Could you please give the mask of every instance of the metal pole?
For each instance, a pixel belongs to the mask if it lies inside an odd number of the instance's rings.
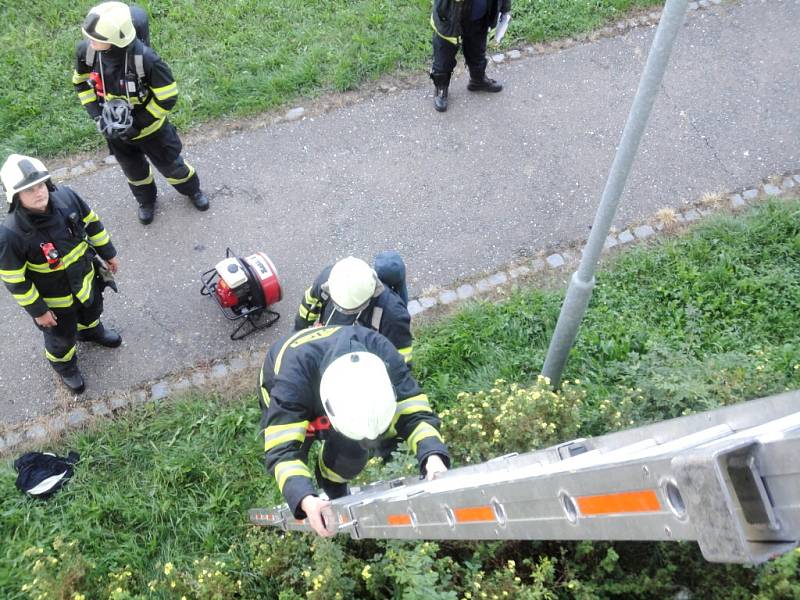
[[[595,282],[594,273],[639,145],[662,80],[676,36],[684,21],[689,0],[667,0],[655,36],[645,67],[601,200],[578,270],[572,276],[556,327],[548,351],[542,372],[550,381],[553,387],[559,386],[565,365],[590,299]]]

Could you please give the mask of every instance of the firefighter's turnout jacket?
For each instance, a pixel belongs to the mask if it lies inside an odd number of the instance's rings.
[[[366,308],[357,314],[345,314],[335,309],[333,302],[323,286],[328,280],[333,265],[325,268],[306,291],[295,319],[295,331],[314,326],[318,322],[328,325],[349,325],[357,322],[382,334],[392,343],[407,363],[412,362],[413,338],[411,331],[411,317],[406,305],[398,294],[385,285],[380,295],[370,300]]]
[[[134,109],[133,126],[141,132],[133,139],[137,140],[147,137],[162,127],[178,99],[178,88],[170,69],[154,50],[137,38],[125,48],[112,47],[104,52],[93,51],[88,40],[84,39],[77,45],[75,67],[72,80],[81,103],[94,120],[101,115],[102,102],[117,98],[129,99]]]
[[[472,10],[472,0],[433,0],[433,6],[431,18],[431,25],[438,36],[454,44],[458,44],[462,33],[462,19],[465,14],[468,18]],[[487,12],[486,21],[492,28],[497,22],[499,13],[508,13],[511,9],[511,0],[487,0]]]
[[[49,310],[71,309],[77,303],[88,305],[93,304],[95,291],[94,281],[93,251],[106,260],[116,257],[116,251],[107,232],[96,214],[81,197],[69,188],[62,186],[49,193],[49,214],[34,215],[18,205],[8,216],[0,230],[0,277],[16,301],[34,318],[43,315]],[[49,264],[44,252],[47,244],[53,244],[58,253],[58,263]]]
[[[275,343],[267,353],[260,376],[260,385],[266,468],[274,477],[289,507],[298,519],[305,516],[299,505],[304,496],[316,494],[311,471],[305,462],[303,447],[308,426],[318,418],[326,415],[319,396],[320,379],[327,365],[346,353],[365,350],[379,356],[385,363],[397,396],[397,408],[391,427],[383,436],[386,440],[398,437],[405,440],[421,466],[430,454],[439,454],[449,467],[449,455],[439,432],[440,422],[402,358],[389,341],[376,332],[356,324],[345,326],[330,326],[301,330]]]

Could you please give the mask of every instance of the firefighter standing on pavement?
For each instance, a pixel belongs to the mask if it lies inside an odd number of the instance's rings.
[[[178,88],[170,70],[157,53],[137,38],[129,7],[124,2],[103,2],[90,10],[81,29],[87,38],[77,45],[75,69],[72,80],[82,104],[107,139],[110,148],[128,179],[129,186],[139,205],[138,218],[142,224],[149,224],[154,219],[157,190],[149,160],[178,192],[187,196],[198,210],[204,211],[209,208],[209,200],[202,191],[196,171],[181,156],[182,144],[174,126],[166,119],[178,99]]]
[[[446,112],[448,104],[448,92],[451,76],[456,64],[456,55],[460,44],[471,76],[467,86],[468,91],[483,91],[495,93],[502,91],[502,84],[486,76],[487,61],[486,56],[487,36],[489,29],[497,23],[499,14],[509,14],[511,9],[511,0],[433,0],[433,7],[431,22],[434,32],[432,37],[433,51],[433,63],[430,76],[435,86],[434,106],[437,111]]]
[[[403,271],[395,285],[398,291],[383,283],[374,269],[361,259],[348,257],[323,270],[306,291],[295,319],[295,331],[314,326],[318,322],[327,325],[359,323],[381,333],[393,344],[408,363],[412,361],[413,341],[410,326],[411,318],[405,302],[400,294],[405,293],[405,268],[397,252],[383,252],[376,257],[376,266],[389,265],[395,268],[387,271]]]
[[[118,269],[115,247],[97,215],[78,194],[66,187],[55,188],[43,163],[37,159],[14,154],[9,157],[0,170],[0,174],[9,206],[9,214],[0,230],[0,277],[18,304],[28,312],[44,335],[45,355],[66,386],[76,394],[84,391],[84,381],[77,364],[75,339],[94,342],[107,347],[118,347],[122,338],[115,331],[105,328],[99,320],[103,310],[102,289],[95,270],[93,258],[95,253],[106,262],[111,273]]]
[[[266,468],[275,478],[279,488],[296,518],[307,518],[315,531],[324,536],[333,535],[323,520],[328,503],[318,496],[307,461],[310,443],[306,442],[309,425],[319,424],[322,417],[330,424],[315,468],[316,480],[331,500],[348,494],[347,483],[365,467],[372,449],[380,445],[382,439],[398,436],[405,440],[419,462],[421,473],[430,479],[449,468],[450,458],[439,431],[440,422],[402,358],[388,340],[376,332],[359,325],[344,325],[303,330],[275,343],[267,353],[262,369],[259,383]]]

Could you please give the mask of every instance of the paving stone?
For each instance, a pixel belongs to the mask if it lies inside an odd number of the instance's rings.
[[[445,290],[440,293],[438,298],[439,302],[445,305],[448,305],[458,300],[458,296],[456,292],[452,290]]]
[[[757,198],[759,193],[760,192],[756,189],[748,189],[743,192],[742,195],[746,200],[752,200]]]
[[[74,178],[83,174],[87,171],[86,170],[82,165],[78,165],[71,168],[70,168],[69,172],[69,176]]]
[[[414,317],[413,316],[420,313],[424,310],[419,301],[417,300],[411,300],[407,306],[410,316]]]
[[[620,21],[616,23],[616,28],[621,31],[625,29],[626,27],[626,22],[624,21]]]
[[[301,107],[295,107],[288,111],[285,115],[285,119],[288,121],[294,121],[298,120],[302,118],[305,112],[305,108]]]
[[[618,241],[622,244],[627,244],[633,242],[635,238],[629,229],[625,229],[625,230],[619,233],[617,237],[618,237]]]
[[[243,370],[247,368],[247,361],[246,361],[240,357],[235,357],[230,361],[229,365],[231,372],[238,372]]]
[[[521,53],[519,50],[513,49],[514,50],[510,50],[507,54],[508,58],[513,60],[518,59],[521,57]]]
[[[153,385],[150,390],[151,398],[154,402],[162,399],[168,396],[170,390],[169,385],[165,382],[160,382]]]
[[[85,423],[89,420],[90,416],[86,409],[82,408],[78,408],[68,413],[67,418],[67,423],[69,427],[74,428],[78,427]]]
[[[545,269],[545,264],[544,260],[537,258],[530,263],[532,272],[536,273],[541,271]]]
[[[219,379],[227,376],[228,372],[228,367],[224,364],[217,364],[211,369],[210,376],[211,379]]]
[[[655,235],[655,231],[651,226],[646,224],[647,225],[642,225],[634,228],[634,233],[637,238],[642,239],[646,239],[654,235]]]
[[[191,380],[194,385],[199,387],[204,384],[206,380],[206,375],[202,372],[196,372],[192,374]]]
[[[104,417],[110,416],[112,413],[110,407],[104,402],[100,401],[95,403],[91,406],[91,412],[95,415],[99,416]]]
[[[684,216],[687,222],[692,222],[700,219],[701,217],[700,213],[696,209],[692,209],[685,212]]]
[[[562,255],[557,253],[549,255],[546,259],[547,265],[552,269],[558,268],[564,265],[565,261]]]
[[[661,17],[661,12],[659,11],[654,11],[649,13],[649,17],[652,21],[656,21],[660,19]]]
[[[117,158],[113,155],[109,155],[103,160],[104,164],[109,165],[114,165],[118,163]]]
[[[707,208],[698,208],[697,210],[700,214],[700,215],[704,217],[709,216],[713,213],[713,211]]]
[[[796,183],[800,184],[800,174],[796,175],[794,175],[793,179],[794,179]]]
[[[498,272],[493,274],[489,277],[489,281],[492,285],[497,286],[505,284],[508,280],[507,274],[503,272]]]
[[[96,163],[92,160],[87,160],[82,163],[83,168],[87,171],[91,171],[96,169],[97,168]]]
[[[793,179],[789,178],[785,178],[782,183],[783,188],[788,189],[794,188],[796,184]]]
[[[697,10],[699,7],[698,2],[689,2],[688,7],[689,10]]]
[[[418,300],[425,311],[426,310],[433,307],[437,305],[437,300],[432,297],[423,297]]]
[[[717,5],[721,4],[721,1],[723,0],[710,0],[712,4]]]
[[[490,283],[488,279],[483,279],[476,282],[475,287],[478,293],[485,293],[491,291],[493,288],[492,284]]]
[[[709,0],[699,0],[698,3],[698,5],[702,8],[708,8],[710,7],[710,3]]]
[[[25,438],[29,440],[40,441],[45,440],[48,436],[48,431],[43,425],[39,424],[35,424],[25,430]]]
[[[174,391],[184,391],[192,387],[192,383],[188,379],[184,378],[175,383],[172,387]]]
[[[460,285],[456,291],[459,298],[463,300],[473,297],[475,294],[475,289],[472,285],[468,284]]]
[[[51,178],[57,180],[61,180],[65,179],[68,175],[69,168],[65,167],[62,167],[51,172]]]
[[[740,194],[735,194],[730,197],[730,201],[732,209],[737,209],[742,208],[746,206],[746,202]]]
[[[491,58],[494,63],[503,63],[505,60],[505,55],[502,53],[499,53],[492,55]]]
[[[10,446],[4,437],[0,436],[0,455],[8,449],[10,449]]]
[[[259,351],[257,350],[252,353],[250,357],[250,366],[253,367],[260,368],[263,364],[264,359],[265,351]]]
[[[530,273],[530,269],[525,266],[519,266],[509,270],[509,275],[512,279],[516,279],[520,277],[524,276]]]
[[[121,395],[113,397],[109,400],[109,407],[114,411],[118,410],[125,407],[128,403],[128,399]]]
[[[686,219],[683,213],[676,213],[675,216],[675,220],[680,223],[685,223],[686,221]]]
[[[782,190],[778,186],[771,184],[766,184],[763,189],[764,189],[764,193],[770,196],[776,196],[782,194]]]

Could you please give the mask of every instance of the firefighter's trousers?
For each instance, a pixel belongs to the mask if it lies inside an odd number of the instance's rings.
[[[461,45],[466,63],[473,78],[478,78],[484,74],[487,64],[486,52],[488,27],[486,18],[475,21],[464,21],[462,29]],[[447,75],[452,73],[457,63],[456,58],[459,46],[444,39],[434,31],[433,36],[433,62],[431,72],[435,74]]]
[[[126,176],[131,190],[138,203],[144,206],[154,205],[157,195],[157,190],[150,162],[180,194],[191,196],[200,190],[199,178],[192,166],[185,162],[181,155],[182,143],[174,126],[167,121],[155,132],[142,139],[128,142],[118,139],[108,139],[108,144]]]
[[[56,372],[63,375],[71,375],[77,370],[76,339],[79,331],[89,333],[96,327],[100,325],[100,317],[103,311],[103,297],[96,277],[94,283],[94,296],[91,305],[82,305],[74,298],[74,305],[67,309],[51,309],[57,320],[57,326],[47,328],[36,325],[44,334],[45,355]]]

